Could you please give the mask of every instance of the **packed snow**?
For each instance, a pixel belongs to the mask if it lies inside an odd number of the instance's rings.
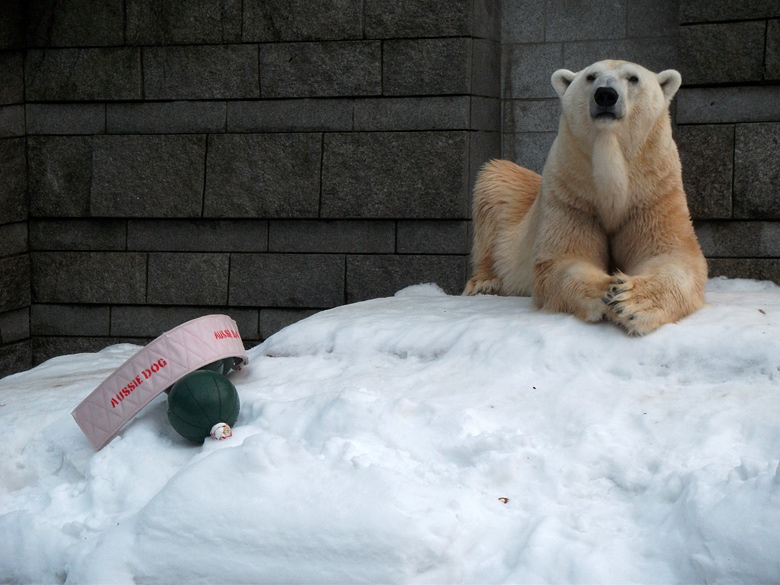
[[[95,452],[70,415],[71,410],[139,347],[119,344],[97,353],[57,357],[29,371],[0,379],[0,581],[7,583],[458,583],[694,583],[780,582],[780,287],[761,282],[715,279],[709,282],[705,309],[642,338],[631,338],[610,323],[585,324],[570,316],[538,313],[527,298],[447,296],[433,284],[410,287],[397,295],[327,310],[286,328],[249,352],[250,365],[230,376],[240,394],[241,410],[232,438],[195,445],[179,437],[167,422],[165,394],[155,399],[102,450]]]

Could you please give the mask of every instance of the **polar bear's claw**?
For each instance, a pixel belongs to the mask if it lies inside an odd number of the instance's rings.
[[[631,335],[640,336],[652,332],[665,322],[661,308],[657,306],[651,285],[640,278],[634,278],[622,275],[614,277],[603,300],[606,306],[606,318],[622,327]]]
[[[501,283],[500,279],[494,278],[488,279],[472,278],[467,284],[462,294],[465,296],[486,295],[498,295],[501,289]]]

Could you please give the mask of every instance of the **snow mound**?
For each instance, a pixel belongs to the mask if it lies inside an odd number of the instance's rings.
[[[643,338],[630,338],[611,324],[584,324],[572,317],[536,312],[527,298],[446,296],[435,284],[410,287],[393,296],[327,310],[284,329],[250,352],[250,366],[231,376],[241,396],[241,411],[232,439],[195,446],[178,437],[166,420],[164,395],[152,402],[105,449],[95,453],[68,413],[138,347],[118,344],[99,353],[64,356],[0,381],[0,424],[10,431],[0,447],[0,582],[120,583],[303,582],[763,582],[780,580],[780,288],[769,283],[712,279],[704,310]]]

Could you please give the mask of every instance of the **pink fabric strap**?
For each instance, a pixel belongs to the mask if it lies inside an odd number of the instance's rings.
[[[232,357],[240,359],[241,363],[235,367],[246,365],[249,361],[235,321],[225,315],[209,315],[186,322],[163,334],[140,350],[119,367],[73,410],[72,415],[86,436],[97,450],[101,449],[123,426],[154,398],[185,375],[217,360]]]

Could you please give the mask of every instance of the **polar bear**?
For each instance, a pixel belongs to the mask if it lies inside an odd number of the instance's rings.
[[[631,335],[643,335],[694,312],[703,305],[708,269],[692,226],[682,182],[679,157],[672,135],[668,106],[681,84],[680,73],[670,69],[657,74],[627,61],[604,60],[575,73],[564,69],[556,71],[550,78],[563,106],[558,131],[541,176],[508,161],[494,160],[484,165],[475,184],[473,205],[474,235],[472,254],[473,274],[462,294],[532,295],[536,306],[542,310],[571,313],[590,323],[605,318],[621,326]]]

